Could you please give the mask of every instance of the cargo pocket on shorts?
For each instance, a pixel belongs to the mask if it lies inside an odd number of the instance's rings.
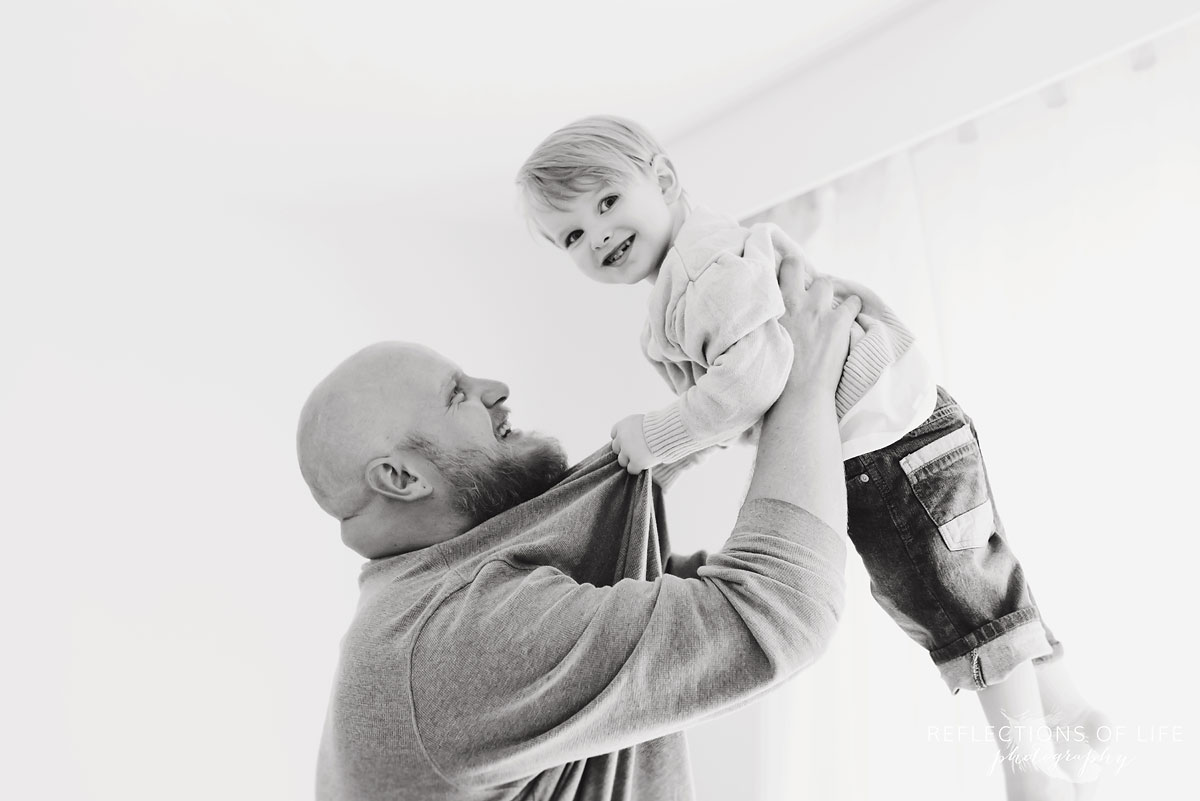
[[[901,459],[900,464],[914,493],[936,526],[947,548],[951,550],[962,550],[985,546],[994,531],[994,518],[992,504],[986,481],[980,448],[968,424],[955,430]]]

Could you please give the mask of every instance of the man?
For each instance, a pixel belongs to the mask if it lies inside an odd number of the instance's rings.
[[[344,639],[319,757],[317,796],[321,799],[692,799],[683,728],[748,701],[810,663],[828,643],[843,601],[845,498],[834,398],[858,299],[831,310],[832,288],[826,280],[802,289],[797,264],[784,263],[780,275],[797,356],[784,394],[764,419],[754,474],[733,533],[718,553],[697,556],[680,575],[663,574],[659,516],[649,478],[628,476],[610,453],[597,454],[569,471],[554,441],[509,428],[506,385],[464,375],[454,364],[426,348],[396,342],[373,345],[344,361],[313,391],[300,417],[298,447],[302,473],[320,506],[341,521],[343,542],[370,561],[362,568],[360,604]]]

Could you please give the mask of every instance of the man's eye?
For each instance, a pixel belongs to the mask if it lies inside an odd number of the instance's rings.
[[[600,203],[600,209],[602,212],[611,209],[618,199],[618,195],[610,195],[603,198]]]
[[[578,230],[574,230],[569,233],[566,237],[564,241],[564,247],[570,247],[582,234],[582,232]]]
[[[459,386],[455,386],[452,392],[451,398],[451,402],[453,403],[466,398],[465,394]]]

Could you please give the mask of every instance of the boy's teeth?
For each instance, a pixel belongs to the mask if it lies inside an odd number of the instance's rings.
[[[620,258],[627,250],[630,245],[630,240],[627,239],[613,251],[610,254],[605,261],[606,263],[611,264]]]

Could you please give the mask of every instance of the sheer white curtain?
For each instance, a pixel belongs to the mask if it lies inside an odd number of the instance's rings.
[[[976,420],[1000,511],[1050,625],[1066,645],[1069,663],[1088,696],[1125,726],[1111,752],[1132,761],[1109,778],[1111,797],[1150,797],[1189,781],[1187,747],[1200,736],[1189,641],[1197,605],[1196,486],[1197,309],[1200,289],[1200,28],[1194,24],[1094,65],[901,152],[757,215],[778,222],[803,241],[815,265],[875,287],[915,329],[941,381]],[[854,566],[847,624],[824,669],[836,691],[817,693],[809,680],[768,711],[777,756],[798,765],[770,797],[909,798],[903,787],[927,797],[1001,797],[999,776],[986,776],[992,746],[975,740],[985,724],[972,698],[947,698],[931,663],[868,601],[861,566]],[[815,765],[804,758],[821,741],[835,746],[836,762]],[[932,731],[945,725],[973,727],[970,732]],[[832,724],[797,727],[797,716]]]

